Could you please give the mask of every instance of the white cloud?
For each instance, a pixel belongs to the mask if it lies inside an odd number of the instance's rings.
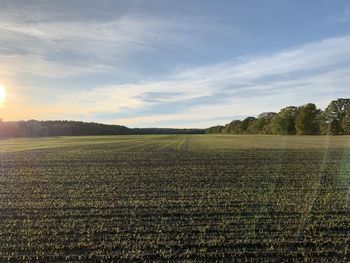
[[[5,52],[0,51],[0,67],[6,67],[8,59],[15,57],[16,62],[20,61],[21,67],[14,64],[8,69],[14,73],[23,72],[40,76],[66,78],[66,77],[83,75],[87,73],[100,72],[101,67],[106,72],[127,71],[131,61],[137,59],[137,55],[161,51],[171,54],[191,45],[194,46],[199,43],[195,36],[204,35],[215,30],[214,24],[223,28],[228,27],[206,17],[151,17],[140,14],[127,14],[110,21],[44,21],[39,20],[31,22],[23,21],[0,21],[0,32],[2,36],[0,43]],[[32,70],[37,67],[41,70]]]
[[[142,107],[144,104],[141,100],[135,97],[139,93],[134,89],[126,89],[122,87],[106,86],[90,90],[82,91],[75,91],[62,95],[57,101],[57,108],[65,107],[66,113],[83,114],[90,114],[96,112],[118,112],[124,109],[133,109]],[[66,107],[69,105],[69,108]]]
[[[350,82],[350,65],[348,60],[350,53],[350,37],[328,39],[317,43],[312,43],[265,57],[253,58],[241,63],[228,63],[196,68],[175,74],[168,79],[146,83],[104,86],[87,91],[75,91],[69,94],[62,95],[56,108],[64,108],[66,113],[85,114],[92,116],[96,113],[105,112],[122,112],[127,109],[138,110],[136,116],[113,119],[108,122],[134,126],[152,126],[155,122],[159,126],[175,126],[168,123],[188,123],[181,126],[193,127],[197,125],[204,127],[217,124],[216,118],[229,121],[235,116],[257,115],[263,111],[277,111],[282,107],[292,104],[300,105],[309,101],[318,103],[320,107],[325,107],[328,102],[337,95],[347,94],[348,86]],[[143,110],[150,109],[156,105],[179,104],[193,100],[182,110],[164,114],[160,112],[144,114]],[[147,98],[153,94],[161,94],[153,101]],[[207,97],[207,102],[195,101],[200,98]]]
[[[42,55],[27,55],[23,56],[14,54],[15,55],[2,55],[1,58],[0,69],[3,69],[0,74],[3,75],[14,75],[19,77],[23,74],[31,74],[39,76],[43,76],[56,79],[61,79],[69,77],[92,73],[101,72],[105,72],[106,70],[110,70],[110,66],[98,64],[93,64],[83,63],[72,65],[60,63],[59,61],[52,61],[48,62],[47,58]]]
[[[248,61],[241,63],[228,63],[192,69],[178,74],[166,81],[156,82],[139,85],[129,85],[141,94],[145,92],[182,92],[183,97],[175,97],[171,96],[163,102],[174,102],[209,96],[222,92],[224,97],[213,98],[213,104],[204,103],[191,105],[183,112],[171,114],[142,115],[131,118],[118,119],[114,121],[124,124],[137,125],[148,125],[158,121],[163,122],[189,120],[193,120],[193,124],[198,123],[199,120],[210,119],[217,117],[229,119],[236,115],[256,115],[263,111],[277,110],[289,104],[302,104],[309,101],[317,103],[324,108],[328,102],[338,96],[346,96],[350,79],[350,37],[341,37],[328,39],[315,43],[309,44],[268,56],[255,59],[251,57]],[[209,122],[215,125],[215,120]]]
[[[330,99],[341,94],[346,94],[350,80],[350,36],[331,38],[282,51],[257,57],[247,57],[228,62],[183,70],[178,68],[169,76],[141,83],[137,82],[120,85],[103,85],[87,90],[72,90],[66,93],[55,92],[56,102],[43,108],[38,107],[37,115],[27,117],[58,116],[66,117],[71,114],[92,116],[96,113],[121,113],[125,110],[137,110],[137,116],[113,119],[109,122],[138,126],[167,123],[185,121],[204,126],[217,123],[213,119],[217,118],[230,120],[231,116],[254,115],[266,110],[277,110],[283,106],[311,101],[324,105]],[[2,48],[0,50],[0,74],[9,77],[14,76],[18,78],[24,74],[54,78],[66,78],[74,76],[83,76],[94,73],[107,72],[118,74],[118,69],[132,60],[138,59],[138,55],[162,49],[166,52],[177,52],[178,48],[194,46],[200,41],[191,35],[212,33],[219,26],[207,18],[149,17],[138,14],[128,14],[113,20],[93,22],[85,21],[40,20],[28,23],[18,20],[5,22],[0,20],[0,28]],[[162,105],[169,107],[176,104],[186,104],[182,109],[175,109],[170,114],[154,113],[141,113],[145,110],[151,111],[153,106]],[[39,94],[50,96],[50,88]],[[152,94],[161,94],[156,99],[151,100]]]

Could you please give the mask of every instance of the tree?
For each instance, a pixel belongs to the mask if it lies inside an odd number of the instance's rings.
[[[250,128],[250,132],[253,134],[257,134],[262,133],[263,129],[263,128],[266,124],[265,120],[262,118],[258,118],[251,124]]]
[[[295,122],[298,109],[298,108],[294,106],[290,106],[283,109],[277,114],[276,114],[272,120],[272,131],[274,134],[289,135],[296,135]]]
[[[350,135],[350,110],[348,110],[346,115],[343,119],[342,123],[342,127],[344,132],[344,134]]]
[[[243,133],[242,121],[238,120],[235,120],[230,123],[226,125],[225,126],[223,130],[224,133],[239,134]]]
[[[42,121],[30,120],[28,121],[16,121],[12,122],[4,121],[0,122],[0,138],[32,137],[47,136],[74,136],[81,135],[79,136],[90,135],[113,135],[136,134],[201,134],[205,131],[201,129],[182,129],[160,128],[130,128],[118,125],[110,125],[95,123],[91,123],[72,121]]]
[[[340,98],[342,99],[333,100],[326,108],[322,117],[322,129],[323,133],[328,134],[336,135],[343,134],[344,130],[342,126],[343,121],[347,114],[347,111],[350,110],[350,99],[344,99]]]
[[[225,126],[218,125],[216,126],[214,126],[207,129],[204,131],[208,134],[214,134],[221,133],[224,127]]]
[[[266,134],[272,134],[272,121],[276,114],[275,112],[264,112],[259,115],[257,121],[257,126],[261,129],[259,133]]]
[[[316,135],[320,133],[319,120],[320,109],[319,111],[316,106],[316,105],[312,103],[309,103],[305,105],[300,107],[296,116],[296,123],[295,127],[296,129],[296,133],[299,135]]]
[[[321,134],[326,135],[336,135],[343,134],[343,132],[342,123],[341,123],[336,119],[329,119],[324,111],[320,113],[320,130]]]
[[[253,123],[257,120],[256,119],[255,117],[249,117],[245,118],[242,122],[242,132],[245,133],[252,133],[252,127]]]

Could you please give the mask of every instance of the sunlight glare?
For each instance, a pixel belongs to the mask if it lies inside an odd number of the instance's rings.
[[[6,100],[6,88],[4,86],[0,85],[0,107],[3,106]]]

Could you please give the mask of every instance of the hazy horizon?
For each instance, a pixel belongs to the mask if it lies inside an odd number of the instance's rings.
[[[44,120],[75,120],[140,127],[204,128],[268,111],[277,111],[286,106],[312,102],[324,109],[331,100],[342,97],[349,97],[350,69],[350,1],[300,1],[131,1],[8,1],[0,0],[0,84],[6,92],[5,96],[0,94],[0,118],[7,120],[35,119]]]

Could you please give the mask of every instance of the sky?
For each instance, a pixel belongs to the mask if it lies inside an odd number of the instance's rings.
[[[52,119],[89,121],[138,127],[158,127],[201,128],[227,123],[234,119],[241,119],[267,111],[276,111],[290,105],[302,105],[310,101],[323,109],[332,99],[350,97],[350,0],[210,0],[94,0],[0,0],[0,86],[6,87],[6,101],[0,104],[0,118],[5,120]]]

